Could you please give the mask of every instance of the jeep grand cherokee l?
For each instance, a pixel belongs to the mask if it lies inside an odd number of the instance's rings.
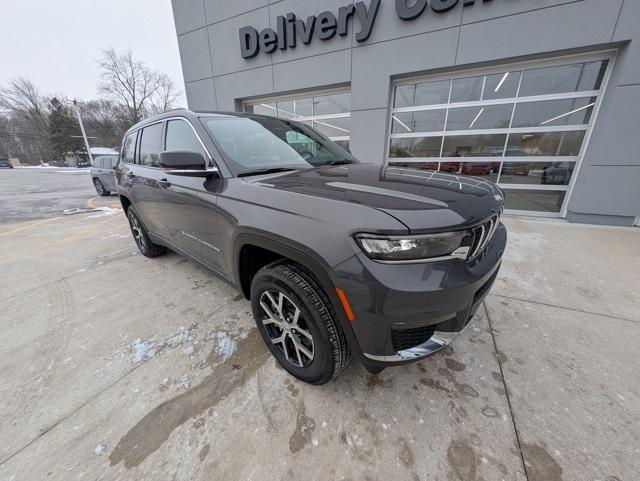
[[[256,324],[270,351],[286,371],[306,382],[322,385],[341,371],[353,355],[371,372],[420,359],[446,346],[466,326],[495,280],[506,244],[506,230],[502,224],[503,194],[495,185],[484,180],[360,162],[326,137],[301,123],[259,115],[204,113],[173,111],[139,123],[126,133],[116,174],[118,192],[138,249],[147,257],[159,256],[168,248],[188,256],[236,286],[251,303]]]

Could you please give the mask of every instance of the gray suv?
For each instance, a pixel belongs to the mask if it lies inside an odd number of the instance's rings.
[[[93,165],[90,170],[92,181],[97,193],[101,196],[107,196],[116,191],[117,190],[114,169],[118,163],[119,157],[116,155],[101,155],[103,156],[98,156],[93,159]]]
[[[318,132],[301,123],[259,115],[227,113],[197,113],[185,110],[167,113],[139,123],[126,133],[116,174],[120,199],[139,250],[147,257],[159,256],[168,248],[195,260],[235,286],[251,303],[256,325],[271,353],[288,372],[307,383],[324,384],[345,367],[352,355],[374,374],[386,367],[416,361],[447,346],[467,325],[496,279],[506,243],[507,233],[501,221],[503,194],[496,185],[481,179],[361,162]]]

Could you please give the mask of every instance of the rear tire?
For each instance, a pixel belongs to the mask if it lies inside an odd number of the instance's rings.
[[[94,177],[93,181],[96,192],[101,196],[108,196],[112,193],[110,191],[106,190],[102,183],[99,179],[95,178]]]
[[[305,382],[316,385],[325,384],[344,369],[350,360],[350,351],[332,305],[323,289],[310,273],[297,264],[279,261],[263,268],[254,276],[251,287],[251,301],[255,322],[267,346],[278,362],[288,373]]]
[[[150,258],[155,258],[165,253],[166,251],[165,247],[152,243],[145,229],[133,207],[129,207],[127,211],[127,216],[134,240],[138,248],[143,255]]]

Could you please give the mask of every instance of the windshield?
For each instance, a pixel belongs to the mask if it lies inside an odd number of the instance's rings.
[[[322,166],[356,162],[350,154],[339,146],[304,124],[280,119],[265,117],[206,117],[202,119],[213,139],[232,165],[228,165],[235,174],[264,170],[282,168],[302,169]]]

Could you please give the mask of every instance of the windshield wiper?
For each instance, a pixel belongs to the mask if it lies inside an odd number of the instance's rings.
[[[352,164],[353,162],[353,161],[346,159],[343,159],[339,160],[335,160],[328,163],[327,165],[334,166],[341,165]]]
[[[240,177],[251,176],[267,174],[282,172],[299,170],[298,169],[285,167],[272,167],[274,168],[269,168],[250,170],[245,171],[241,172],[236,176]]]

